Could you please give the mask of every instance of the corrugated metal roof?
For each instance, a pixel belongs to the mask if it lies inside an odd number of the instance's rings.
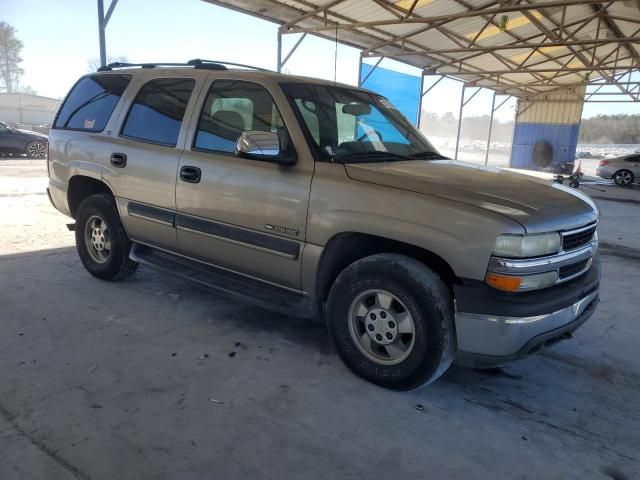
[[[502,1],[462,0],[203,0],[210,3],[227,7],[282,24],[281,33],[305,32],[332,39],[338,34],[338,41],[363,50],[363,56],[392,58],[426,70],[444,74],[521,97],[553,93],[563,86],[572,86],[596,79],[617,84],[628,70],[640,70],[640,2],[631,0],[613,0],[605,4],[592,0],[535,0],[517,5]],[[618,89],[630,100],[640,101],[640,85],[619,85]]]

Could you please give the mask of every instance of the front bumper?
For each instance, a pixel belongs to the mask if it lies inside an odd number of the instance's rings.
[[[458,349],[456,363],[475,367],[500,365],[512,361],[539,350],[543,346],[568,337],[593,314],[599,301],[600,262],[597,254],[589,271],[575,280],[543,290],[516,294],[506,294],[482,285],[471,282],[456,288],[456,314],[455,319]]]

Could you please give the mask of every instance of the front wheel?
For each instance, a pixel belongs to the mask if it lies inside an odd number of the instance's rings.
[[[613,178],[615,183],[620,186],[628,186],[632,184],[634,180],[634,176],[632,172],[628,170],[619,170],[614,174]]]
[[[138,265],[128,257],[131,243],[120,220],[113,198],[105,194],[97,194],[88,197],[82,201],[78,209],[75,233],[77,250],[81,260],[88,272],[94,276],[104,280],[121,280],[133,274]]]
[[[371,382],[395,390],[409,390],[434,381],[446,371],[453,361],[456,348],[452,301],[448,289],[437,275],[420,262],[406,256],[394,254],[377,254],[360,260],[347,267],[337,278],[330,292],[327,307],[327,320],[330,334],[340,357],[353,372]]]
[[[45,158],[47,153],[47,143],[40,141],[35,141],[30,143],[26,147],[25,152],[28,158]]]

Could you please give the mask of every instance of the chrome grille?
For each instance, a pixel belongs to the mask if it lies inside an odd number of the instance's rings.
[[[562,281],[567,280],[584,272],[589,268],[592,260],[590,257],[589,259],[585,260],[572,264],[560,267],[559,270],[559,279]]]
[[[562,249],[565,251],[569,251],[577,249],[590,243],[598,226],[594,224],[577,230],[565,232],[562,233],[563,240],[562,245]]]

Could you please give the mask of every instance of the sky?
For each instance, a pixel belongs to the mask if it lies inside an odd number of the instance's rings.
[[[276,40],[277,25],[243,14],[198,0],[119,0],[106,31],[107,54],[112,57],[125,57],[131,62],[183,62],[193,58],[233,61],[275,70],[277,53]],[[24,44],[22,69],[26,70],[21,83],[34,88],[39,95],[62,98],[78,77],[89,71],[88,61],[99,57],[96,0],[0,0],[0,21],[5,21],[17,29],[17,35]],[[333,42],[308,35],[283,69],[287,73],[330,79],[349,84],[357,84],[359,51],[339,44],[335,61],[336,46]],[[458,114],[461,83],[446,78],[424,97],[423,109],[430,112]],[[585,104],[583,118],[599,114],[640,113],[640,104]],[[464,117],[490,113],[492,91],[484,89],[464,109]],[[510,100],[496,112],[496,118],[502,121],[513,120],[516,101]],[[420,70],[385,59],[380,66],[418,75]],[[285,35],[283,50],[285,55],[297,40],[297,35]]]

